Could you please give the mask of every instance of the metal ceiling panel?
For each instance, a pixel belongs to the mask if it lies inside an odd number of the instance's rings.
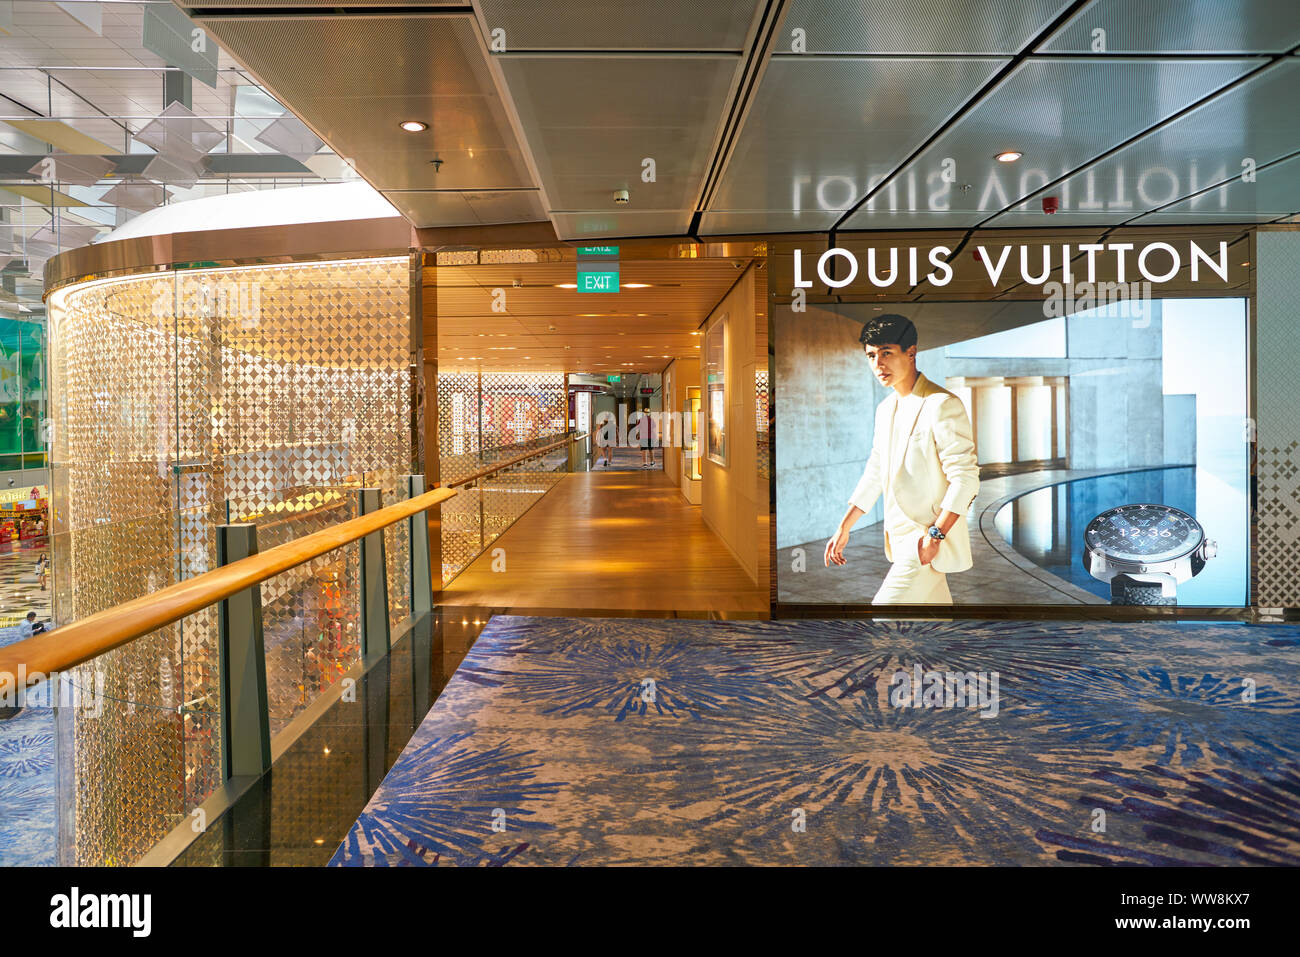
[[[741,51],[761,0],[654,0],[480,0],[481,20],[489,36],[496,28],[504,31],[503,41],[507,52],[543,50],[622,51],[672,50],[691,51]]]
[[[48,186],[7,184],[0,188],[0,192],[8,192],[29,200],[37,207],[79,207],[91,205],[83,201],[65,193]],[[5,205],[4,201],[0,198],[0,205]]]
[[[1020,201],[1064,173],[1068,173],[1178,111],[1207,96],[1259,65],[1257,59],[1182,59],[1174,60],[1048,58],[1027,60],[917,158],[900,177],[917,182],[915,195],[895,185],[893,195],[879,194],[871,207],[863,207],[846,221],[845,229],[866,229],[889,225],[899,211],[946,213],[944,225],[972,226]],[[1023,152],[1023,158],[1012,164],[999,163],[994,156],[1007,149]],[[953,182],[944,179],[945,168],[954,170]]]
[[[565,240],[583,240],[614,237],[654,236],[679,236],[686,233],[691,217],[690,210],[659,210],[655,211],[631,210],[614,212],[597,211],[565,212],[550,211],[549,216],[554,225],[558,237]]]
[[[191,77],[215,89],[217,85],[219,64],[219,49],[216,44],[196,43],[194,33],[196,25],[175,6],[159,4],[143,8],[142,46],[171,65],[184,69]]]
[[[120,153],[120,151],[73,128],[67,124],[58,120],[44,119],[6,121],[9,125],[33,138],[70,153],[99,155]]]
[[[504,189],[534,186],[485,64],[473,17],[466,15],[430,17],[270,17],[200,21],[224,47],[240,58],[261,81],[378,189]],[[430,124],[424,132],[407,133],[398,125],[408,119]]]
[[[1141,0],[1096,0],[1070,19],[1059,31],[1039,48],[1041,52],[1124,53],[1236,53],[1284,52],[1300,42],[1300,5],[1293,0]],[[1104,49],[1095,48],[1099,40]]]
[[[178,0],[178,5],[187,11],[220,11],[224,13],[259,12],[259,8],[274,8],[279,9],[300,8],[327,15],[340,8],[390,7],[395,8],[464,8],[470,5],[469,0]]]
[[[417,228],[464,225],[491,225],[507,223],[544,221],[546,217],[538,191],[534,189],[487,191],[412,191],[390,190],[384,193],[386,199]]]
[[[1218,203],[1218,189],[1207,195],[1185,200],[1161,211],[1143,215],[1135,225],[1180,224],[1200,222],[1266,222],[1289,217],[1300,211],[1300,155],[1259,170],[1253,182],[1245,182],[1239,177],[1224,187],[1227,194],[1224,210]]]
[[[960,4],[947,0],[792,0],[784,21],[776,51],[791,53],[795,29],[803,29],[807,53],[1010,54],[1018,52],[1070,6],[1070,0],[964,0]]]
[[[584,239],[586,235],[638,235],[682,234],[687,230],[740,60],[738,56],[551,57],[502,55],[499,62],[561,236]],[[590,234],[566,225],[573,217],[559,214],[577,214],[592,227]],[[629,191],[630,201],[625,208],[616,203],[614,193],[621,188]],[[654,182],[646,182],[647,159],[654,161]],[[621,232],[622,223],[637,229],[635,233]]]
[[[1296,121],[1295,91],[1300,85],[1300,62],[1287,58],[1099,163],[1030,199],[1029,203],[994,218],[991,227],[1044,226],[1041,196],[1049,194],[1059,198],[1060,209],[1052,219],[1064,225],[1106,224],[1129,219],[1243,174],[1248,159],[1256,168],[1300,150],[1300,133]],[[1229,191],[1216,189],[1189,202],[1189,208],[1217,214],[1229,214]]]
[[[870,185],[900,165],[917,144],[933,133],[1006,64],[1005,58],[859,58],[782,57],[772,59],[704,222],[711,233],[725,221],[721,214],[744,213],[751,230],[784,231],[827,228],[856,203]],[[753,213],[767,209],[770,218],[764,222]]]
[[[745,211],[730,210],[705,212],[701,219],[699,235],[705,236],[745,235],[775,232],[816,232],[830,229],[841,215],[841,211],[805,210],[798,211],[767,210]]]

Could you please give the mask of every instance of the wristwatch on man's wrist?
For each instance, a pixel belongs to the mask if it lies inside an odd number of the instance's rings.
[[[1110,509],[1096,516],[1085,528],[1082,560],[1085,568],[1094,577],[1111,585],[1111,604],[1176,605],[1176,586],[1202,572],[1206,562],[1217,554],[1217,544],[1205,537],[1204,529],[1194,517],[1181,510],[1161,504],[1131,504]]]
[[[941,541],[946,538],[945,534],[939,529],[937,525],[931,525],[928,530],[928,535],[931,540]]]

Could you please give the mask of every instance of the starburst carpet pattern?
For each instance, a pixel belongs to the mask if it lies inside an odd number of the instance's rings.
[[[706,864],[1176,865],[1300,864],[1300,627],[1223,624],[1010,622],[704,621],[501,617],[493,618],[332,859],[333,865]]]

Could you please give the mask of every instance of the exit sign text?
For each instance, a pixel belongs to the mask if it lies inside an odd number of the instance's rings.
[[[580,270],[577,275],[577,291],[581,293],[617,293],[619,289],[619,270],[602,269],[600,270]]]

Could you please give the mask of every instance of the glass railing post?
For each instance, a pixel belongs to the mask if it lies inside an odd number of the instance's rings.
[[[479,550],[480,554],[486,548],[487,540],[484,498],[484,483],[492,476],[485,476],[475,481],[474,486],[477,492],[478,502],[479,536]]]
[[[219,603],[218,615],[222,753],[225,779],[247,776],[260,776],[271,767],[271,752],[261,593],[260,585],[253,586]],[[256,525],[249,523],[217,526],[217,562],[223,566],[258,553]]]
[[[417,621],[432,611],[432,586],[430,562],[429,523],[427,512],[419,512],[408,519],[411,595],[411,616]],[[408,475],[406,479],[409,498],[413,499],[426,492],[424,475]]]
[[[362,651],[363,657],[386,654],[390,647],[387,575],[384,535],[382,530],[366,536],[359,542],[361,579],[360,612]],[[382,508],[382,494],[380,488],[361,488],[359,492],[359,515],[371,514]]]

